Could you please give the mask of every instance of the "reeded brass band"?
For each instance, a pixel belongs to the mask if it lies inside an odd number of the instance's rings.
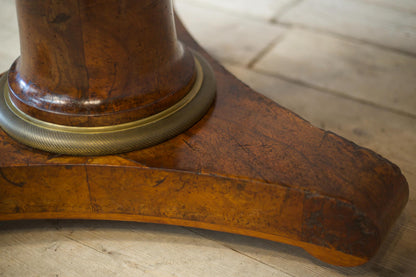
[[[7,73],[0,80],[0,127],[13,138],[18,141],[34,148],[56,153],[75,155],[102,155],[126,152],[143,148],[160,143],[181,133],[193,125],[206,113],[215,97],[216,85],[212,69],[205,59],[195,52],[196,78],[194,85],[186,96],[174,105],[159,113],[136,121],[117,125],[97,127],[79,127],[60,125],[39,120],[28,115],[19,110],[12,102],[9,95],[9,87],[7,81]]]

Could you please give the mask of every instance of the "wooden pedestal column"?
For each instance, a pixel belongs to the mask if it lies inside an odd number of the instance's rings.
[[[155,1],[74,1],[17,0],[17,6],[21,44],[21,56],[10,69],[8,79],[14,104],[25,113],[38,119],[53,123],[75,126],[97,126],[114,125],[140,119],[160,112],[171,106],[185,96],[194,82],[195,76],[194,61],[190,52],[177,39],[174,23],[171,0]]]
[[[375,253],[407,202],[408,186],[398,167],[375,153],[338,136],[315,127],[291,112],[253,91],[229,74],[197,45],[178,21],[175,28],[171,1],[108,0],[104,1],[61,1],[17,0],[22,55],[3,78],[0,141],[0,220],[59,218],[64,219],[96,219],[125,220],[182,225],[236,233],[297,245],[322,260],[337,265],[352,266],[367,262]],[[44,134],[56,136],[60,146],[73,143],[73,132],[88,141],[114,129],[126,131],[139,126],[139,130],[128,135],[138,135],[146,126],[166,121],[164,127],[185,120],[192,110],[199,110],[188,123],[181,125],[182,134],[170,133],[158,142],[174,137],[169,140],[144,149],[103,156],[75,156],[44,152],[17,142],[13,137],[27,144]],[[215,103],[204,117],[189,129],[206,111],[213,98],[214,86],[217,92]]]

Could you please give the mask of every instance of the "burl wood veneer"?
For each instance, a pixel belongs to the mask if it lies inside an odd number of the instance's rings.
[[[51,1],[17,0],[21,36],[30,38],[22,47],[22,57],[10,68],[8,82],[13,92],[13,102],[23,111],[41,120],[74,126],[110,125],[137,119],[167,108],[184,95],[195,77],[194,65],[190,49],[202,54],[214,69],[217,85],[217,96],[210,110],[198,123],[178,136],[152,147],[121,154],[102,156],[74,156],[50,153],[33,149],[17,142],[0,129],[0,220],[41,219],[98,219],[139,221],[197,227],[258,237],[299,246],[323,261],[337,265],[353,266],[365,263],[374,255],[408,200],[408,186],[398,167],[377,154],[332,133],[315,127],[300,117],[250,89],[230,74],[199,47],[180,23],[176,21],[177,36],[186,48],[177,42],[170,1]],[[161,34],[150,30],[160,25],[170,25]],[[156,40],[157,48],[151,51],[145,45],[153,46]],[[62,100],[48,104],[50,97]],[[119,13],[119,19],[110,16]]]

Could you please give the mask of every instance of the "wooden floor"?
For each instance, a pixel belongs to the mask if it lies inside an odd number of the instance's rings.
[[[94,221],[41,221],[0,223],[0,276],[249,276],[416,276],[416,7],[416,0],[176,0],[177,10],[193,35],[208,51],[237,76],[253,88],[295,112],[319,127],[333,131],[361,145],[372,149],[399,165],[410,184],[410,201],[376,257],[366,265],[353,268],[343,268],[327,265],[313,258],[301,249],[277,243],[247,237],[197,229],[150,224]],[[16,17],[13,0],[0,0],[0,68],[6,70],[19,54]]]

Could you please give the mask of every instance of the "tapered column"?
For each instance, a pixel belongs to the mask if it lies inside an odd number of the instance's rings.
[[[146,1],[126,0],[72,1],[16,0],[19,22],[21,46],[21,56],[11,68],[8,78],[13,102],[20,109],[29,115],[45,121],[72,126],[96,126],[120,124],[146,117],[164,110],[180,100],[189,90],[195,78],[194,61],[191,54],[177,39],[175,30],[171,0]]]

